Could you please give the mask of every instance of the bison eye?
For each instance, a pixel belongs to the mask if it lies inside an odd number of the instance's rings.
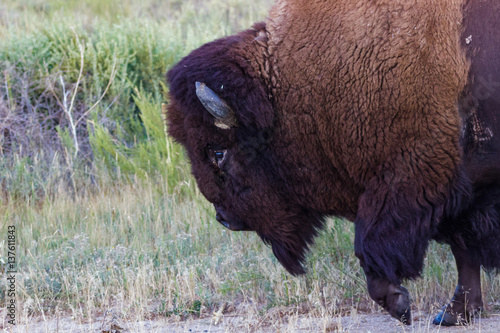
[[[222,160],[224,157],[224,152],[222,151],[216,151],[215,154],[216,159],[218,160]]]
[[[217,150],[215,151],[214,152],[215,160],[217,165],[220,166],[223,161],[224,161],[225,157],[225,150]]]
[[[226,157],[227,150],[217,145],[208,144],[206,148],[206,153],[208,157],[212,163],[220,168]]]

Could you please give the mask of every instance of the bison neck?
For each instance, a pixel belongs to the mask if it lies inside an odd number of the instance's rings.
[[[457,101],[467,81],[468,65],[459,43],[462,1],[435,2],[430,6],[428,1],[397,2],[396,1],[278,1],[271,11],[266,26],[268,33],[268,51],[271,63],[269,88],[277,115],[278,140],[274,143],[276,152],[296,184],[295,189],[306,205],[318,210],[354,219],[359,214],[360,206],[377,206],[385,203],[362,204],[362,195],[368,192],[394,203],[402,196],[413,206],[425,203],[435,207],[440,206],[449,191],[461,160],[459,144],[460,120],[457,108]]]

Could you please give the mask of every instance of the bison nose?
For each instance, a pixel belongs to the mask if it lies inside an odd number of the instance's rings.
[[[243,222],[237,219],[228,218],[230,222],[229,223],[226,219],[223,209],[220,209],[220,207],[215,206],[216,210],[216,220],[220,223],[225,227],[233,231],[237,231],[250,230],[247,225]]]
[[[218,212],[216,214],[216,220],[224,226],[229,229],[231,229],[229,225],[225,220],[222,215]]]

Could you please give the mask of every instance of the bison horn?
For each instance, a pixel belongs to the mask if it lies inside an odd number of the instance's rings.
[[[218,96],[214,91],[207,87],[205,83],[201,82],[196,82],[196,92],[197,96],[202,104],[207,110],[211,114],[215,117],[215,125],[220,128],[227,129],[237,126],[237,121],[234,112],[225,101]]]

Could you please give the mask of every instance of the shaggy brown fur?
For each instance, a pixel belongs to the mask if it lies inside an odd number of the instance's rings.
[[[477,23],[486,7],[492,16],[500,14],[500,6],[492,0],[479,6],[462,1],[415,0],[409,1],[333,0],[327,1],[281,0],[273,7],[266,22],[242,33],[209,43],[194,51],[168,73],[171,102],[168,108],[168,132],[186,147],[200,190],[216,208],[218,220],[232,230],[255,230],[272,248],[279,261],[293,274],[304,273],[302,265],[307,249],[326,215],[344,216],[356,223],[355,251],[367,276],[369,294],[395,317],[410,324],[409,300],[400,280],[419,277],[429,241],[434,238],[450,244],[459,266],[459,286],[477,287],[478,264],[471,269],[470,261],[499,268],[500,260],[492,254],[500,248],[500,183],[500,145],[496,138],[500,133],[498,124],[486,130],[482,120],[500,118],[500,108],[493,97],[499,95],[500,68],[498,32],[477,44],[481,52],[468,50],[463,33],[477,33]],[[195,93],[195,82],[203,82],[234,110],[238,125],[228,129],[218,127],[214,117],[205,109]],[[492,69],[494,76],[489,97],[478,96],[475,72],[483,75]],[[446,310],[439,319],[445,324],[482,307],[480,295],[469,308],[454,312]],[[465,301],[462,293],[456,293],[451,305]],[[481,156],[488,156],[488,161],[480,167]],[[488,38],[496,42],[484,49]],[[485,65],[485,59],[497,56],[495,60]],[[489,240],[483,247],[476,245],[481,240]],[[474,175],[479,168],[486,176]]]
[[[432,235],[428,230],[436,226],[435,211],[443,204],[460,160],[458,145],[460,119],[457,110],[457,101],[466,83],[468,64],[459,43],[462,1],[456,1],[299,1],[279,1],[271,12],[267,25],[272,71],[278,86],[271,86],[275,109],[287,115],[278,117],[287,149],[282,157],[286,165],[297,165],[303,158],[287,152],[317,151],[320,146],[322,155],[317,157],[324,173],[315,166],[309,167],[314,173],[296,173],[292,178],[306,183],[319,184],[328,178],[331,193],[327,196],[311,193],[311,197],[324,199],[316,209],[333,210],[335,214],[352,217],[357,214],[358,236],[364,238],[356,242],[357,251],[367,269],[376,272],[380,266],[391,280],[416,277],[420,271],[421,261],[413,257],[406,263],[397,259],[392,263],[381,262],[392,259],[380,257],[378,247],[382,236],[390,235],[383,247],[392,247],[391,252],[400,251],[419,258],[426,249],[421,247]],[[376,226],[384,215],[392,215],[395,223],[387,223],[388,230]],[[400,236],[411,231],[420,236],[399,245]],[[312,129],[315,134],[313,143],[307,131]],[[339,197],[353,199],[348,206]],[[332,176],[329,170],[334,170],[339,174]],[[424,209],[425,218],[418,217]],[[368,232],[374,227],[377,232]]]

